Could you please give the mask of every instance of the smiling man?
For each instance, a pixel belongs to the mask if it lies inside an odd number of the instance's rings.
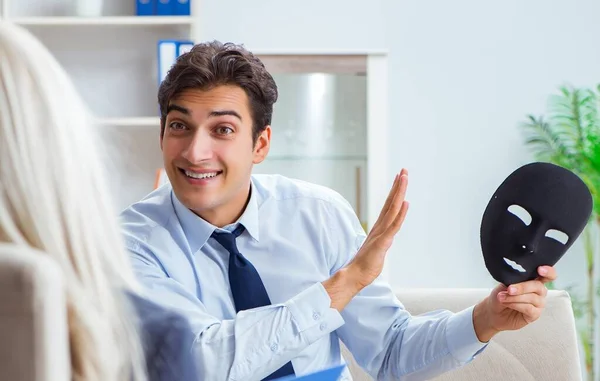
[[[248,200],[249,178],[253,164],[261,162],[266,156],[270,139],[270,128],[259,134],[252,131],[254,122],[248,104],[248,97],[243,89],[236,85],[224,84],[208,89],[189,88],[175,95],[166,106],[166,118],[162,127],[161,143],[166,171],[174,192],[185,206],[201,215],[203,219],[216,226],[221,227],[236,220],[241,214]],[[193,128],[189,126],[197,126],[202,128]]]
[[[409,175],[403,169],[396,177],[379,217],[367,236],[349,203],[331,189],[281,176],[252,174],[252,167],[264,160],[270,149],[272,108],[278,97],[276,84],[259,59],[239,45],[214,43],[199,44],[179,58],[160,87],[158,98],[161,111],[160,145],[169,182],[122,212],[125,238],[137,276],[154,300],[187,316],[193,328],[194,348],[203,380],[261,380],[308,373],[341,364],[340,340],[345,343],[360,365],[377,380],[424,380],[472,361],[498,331],[519,329],[538,318],[544,308],[546,293],[544,283],[557,278],[553,267],[539,267],[540,278],[508,287],[500,285],[482,302],[461,312],[439,311],[423,316],[411,316],[384,281],[379,278],[387,252],[406,215],[409,203],[404,200]],[[344,378],[350,379],[347,369]]]

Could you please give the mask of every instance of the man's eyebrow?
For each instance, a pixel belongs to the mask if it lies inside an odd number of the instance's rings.
[[[177,111],[182,113],[186,115],[190,115],[191,114],[190,110],[184,107],[174,104],[170,104],[167,108],[167,114],[171,112],[172,111]]]
[[[209,117],[229,116],[233,116],[237,118],[242,121],[241,115],[237,112],[233,110],[213,110],[209,115]],[[177,111],[182,113],[186,115],[191,115],[191,111],[187,108],[176,104],[170,104],[167,108],[167,114],[172,111]]]
[[[228,116],[226,115],[237,117],[241,122],[242,120],[242,119],[241,115],[237,112],[233,110],[215,110],[210,113],[210,117],[215,117],[224,116]]]

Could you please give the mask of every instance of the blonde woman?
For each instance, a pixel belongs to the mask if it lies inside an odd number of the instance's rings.
[[[124,248],[96,149],[98,145],[86,108],[65,72],[42,44],[22,28],[0,21],[0,242],[26,246],[40,251],[59,264],[66,287],[67,309],[73,380],[91,381],[144,380],[186,380],[194,378],[194,368],[190,351],[193,338],[185,320],[142,298]]]

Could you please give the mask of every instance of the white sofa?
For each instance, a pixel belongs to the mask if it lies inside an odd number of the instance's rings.
[[[57,265],[40,253],[33,250],[0,243],[0,380],[21,381],[70,381],[70,372],[65,304],[60,273]],[[492,341],[486,350],[467,366],[439,377],[434,381],[580,381],[581,377],[575,328],[569,295],[563,291],[550,291],[547,308],[540,320],[517,332],[503,332]],[[440,308],[457,311],[475,303],[487,295],[489,290],[471,289],[411,289],[398,291],[399,297],[411,313],[416,314]],[[353,362],[349,354],[345,352],[355,381],[371,380]]]
[[[469,364],[463,367],[446,373],[433,379],[432,381],[581,381],[582,377],[576,330],[570,297],[566,291],[552,290],[548,294],[546,309],[539,320],[518,331],[503,332],[497,335],[483,352]],[[397,295],[407,309],[414,315],[438,309],[447,309],[456,312],[475,304],[489,294],[490,290],[484,289],[406,289],[397,291]],[[348,351],[344,352],[355,381],[368,381],[372,379],[356,365]]]

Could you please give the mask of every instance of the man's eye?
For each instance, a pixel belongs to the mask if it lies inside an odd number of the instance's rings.
[[[179,122],[173,122],[169,125],[171,129],[176,130],[181,130],[185,129],[185,125]]]
[[[227,126],[221,126],[216,129],[216,132],[221,135],[225,135],[230,134],[234,132],[232,128]]]

